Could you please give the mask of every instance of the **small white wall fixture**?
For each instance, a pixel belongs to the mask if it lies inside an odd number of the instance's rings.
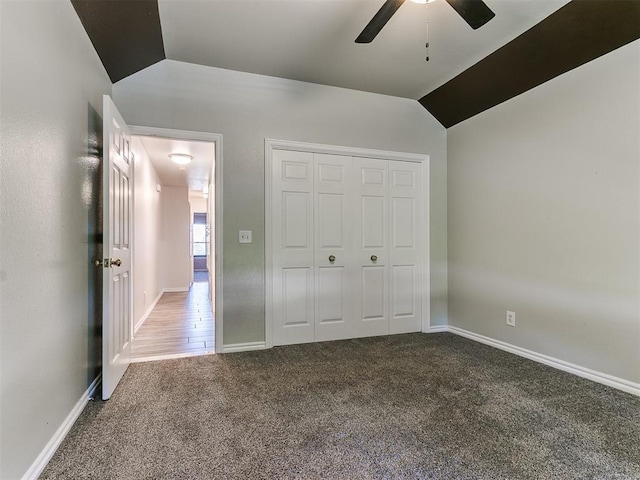
[[[214,300],[215,304],[215,351],[220,354],[223,350],[223,297],[222,293],[223,285],[223,270],[221,261],[223,253],[223,155],[223,135],[215,133],[188,131],[155,127],[139,126],[130,126],[131,134],[138,136],[151,136],[192,141],[202,141],[214,143],[215,147],[215,162],[214,166],[215,178],[215,211],[214,215],[215,227],[215,296]]]
[[[317,154],[340,155],[373,159],[394,160],[408,162],[421,163],[423,183],[428,190],[429,180],[429,155],[387,151],[354,147],[317,144],[293,141],[272,139],[266,138],[265,143],[265,296],[266,300],[265,317],[265,347],[270,348],[274,346],[273,331],[273,277],[272,210],[272,184],[273,154],[274,150],[286,150],[300,152],[308,152]],[[423,275],[422,316],[421,332],[430,332],[430,269],[429,260],[430,256],[429,235],[429,196],[427,191],[424,196],[424,215],[422,231],[424,249],[422,256],[424,262]]]

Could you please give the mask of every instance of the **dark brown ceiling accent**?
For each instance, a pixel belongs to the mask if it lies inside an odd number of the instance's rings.
[[[71,0],[71,1],[111,80],[114,83],[155,63],[166,58],[164,50],[157,0]]]
[[[418,100],[444,127],[448,128],[537,86],[553,78],[640,38],[640,0],[573,0],[538,24],[440,87]]]

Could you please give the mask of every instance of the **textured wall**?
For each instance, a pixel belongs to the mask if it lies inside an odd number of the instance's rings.
[[[271,138],[426,154],[431,156],[431,309],[432,324],[446,323],[446,130],[415,101],[386,96],[201,66],[165,60],[113,85],[115,101],[128,124],[220,133],[224,138],[224,344],[231,344],[264,340],[265,296],[264,289],[264,138]],[[254,244],[240,246],[237,241],[238,230],[253,230]]]
[[[56,1],[2,2],[0,6],[0,37],[2,66],[0,76],[1,132],[0,195],[0,335],[1,339],[0,478],[13,479],[23,476],[95,378],[100,356],[100,294],[92,261],[99,257],[100,221],[98,208],[100,180],[100,149],[102,94],[111,92],[111,84],[70,2]]]
[[[449,324],[631,381],[640,383],[640,267],[640,141],[640,41],[636,41],[448,130],[449,262]],[[505,310],[516,311],[516,328],[505,326]]]
[[[161,192],[157,192],[156,185],[161,182],[146,152],[139,139],[134,137],[132,141],[132,150],[135,154],[134,175],[134,237],[133,252],[134,256],[133,283],[134,307],[134,326],[138,322],[161,292],[159,268],[161,258],[159,253],[162,230],[162,213]]]

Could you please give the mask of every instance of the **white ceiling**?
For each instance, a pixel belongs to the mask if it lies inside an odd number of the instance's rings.
[[[162,185],[188,187],[191,191],[202,192],[203,188],[210,183],[215,157],[215,144],[208,142],[176,140],[158,137],[147,137],[141,136],[140,139],[150,159],[160,178]],[[185,166],[178,166],[169,159],[169,153],[184,153],[193,156],[192,162]]]
[[[371,44],[356,44],[354,40],[382,5],[385,0],[159,0],[159,9],[166,55],[169,59],[193,63],[415,99],[419,99],[536,24],[570,0],[484,0],[497,16],[475,32],[444,0],[437,0],[426,7],[407,0]],[[425,62],[426,23],[427,13],[429,18],[430,62]]]

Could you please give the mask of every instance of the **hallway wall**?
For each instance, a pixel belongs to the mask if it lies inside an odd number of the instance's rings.
[[[162,223],[163,213],[161,192],[158,192],[156,186],[161,183],[158,175],[149,158],[141,142],[136,136],[132,138],[132,150],[135,156],[134,171],[134,189],[135,187],[133,236],[134,260],[133,298],[134,304],[134,325],[137,326],[143,316],[161,293],[160,274],[160,242],[162,234]]]
[[[187,187],[162,186],[162,233],[160,247],[160,263],[161,289],[172,291],[187,291],[190,284],[190,266],[189,243],[190,219],[190,207]]]
[[[193,213],[208,213],[207,206],[207,199],[200,197],[191,195],[193,196],[188,197],[191,204],[191,209]],[[193,216],[190,220],[193,221]],[[200,195],[199,193],[196,195]]]

